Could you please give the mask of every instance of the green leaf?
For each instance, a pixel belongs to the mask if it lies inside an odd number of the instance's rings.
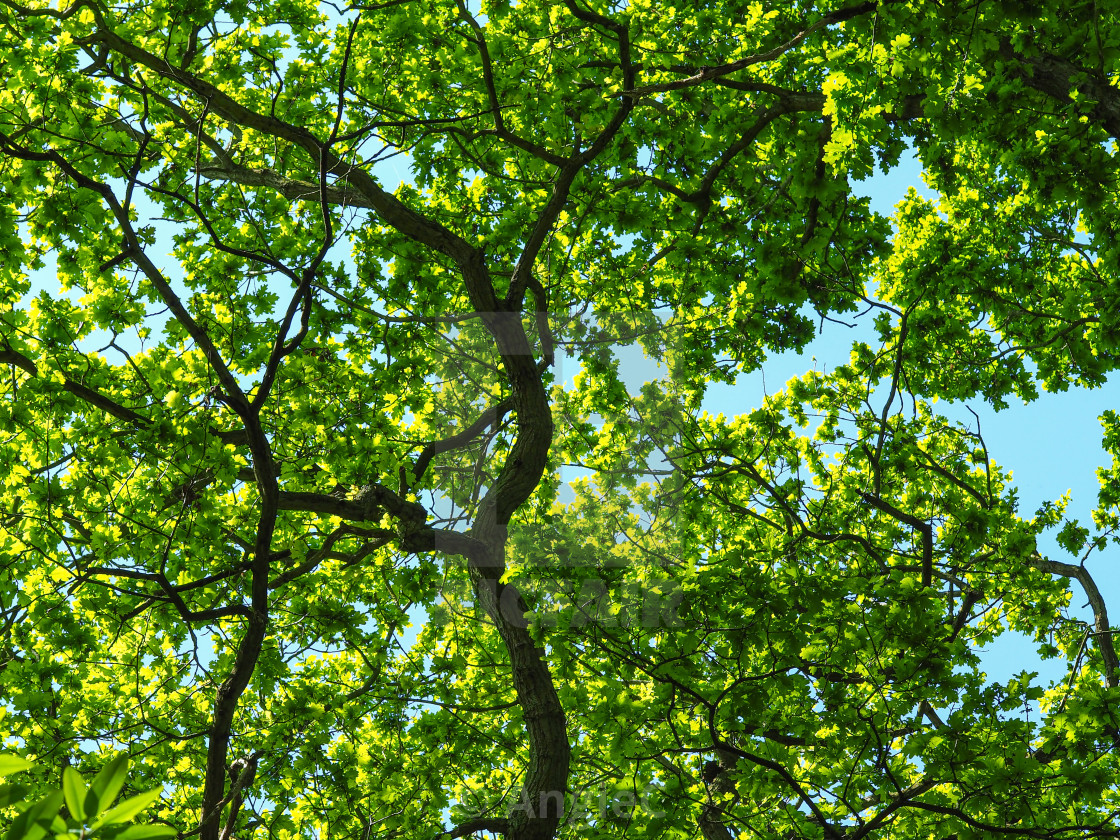
[[[114,840],[153,840],[157,838],[172,837],[177,835],[176,830],[170,826],[162,824],[143,825],[131,826],[115,836]]]
[[[8,754],[0,754],[0,779],[13,773],[22,771],[34,766],[34,763],[24,758]]]
[[[57,816],[63,801],[63,795],[61,791],[53,791],[33,804],[15,818],[3,840],[37,840],[48,832]]]
[[[103,825],[111,825],[126,822],[158,800],[162,792],[160,788],[151,791],[139,794],[123,801],[102,815],[91,827],[95,829]]]
[[[72,818],[80,822],[84,822],[86,818],[85,801],[87,790],[80,774],[75,768],[69,766],[64,769],[62,777],[62,791],[65,798],[66,805],[70,812]]]
[[[114,801],[127,777],[129,760],[127,754],[121,753],[109,761],[97,775],[91,783],[85,802],[85,810],[88,818],[94,819],[109,805]]]
[[[28,788],[22,785],[14,783],[0,785],[0,807],[4,807],[24,800],[28,794]]]
[[[1079,525],[1075,518],[1074,520],[1067,520],[1055,538],[1059,545],[1071,554],[1077,555],[1084,546],[1089,536],[1089,529]]]

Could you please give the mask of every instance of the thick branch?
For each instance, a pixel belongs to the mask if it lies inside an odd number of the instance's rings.
[[[487,832],[505,835],[509,827],[509,820],[505,818],[478,818],[463,823],[450,830],[443,832],[440,836],[451,840],[479,832]]]
[[[460,549],[469,557],[472,579],[488,614],[495,620],[510,655],[513,684],[521,704],[529,742],[530,757],[523,791],[533,805],[566,790],[569,751],[564,714],[542,654],[525,628],[516,590],[502,584],[507,521],[535,490],[546,467],[553,429],[549,400],[517,311],[509,311],[497,301],[483,253],[449,230],[408,207],[380,187],[368,172],[349,167],[309,130],[247,108],[213,84],[168,63],[109,30],[102,19],[100,29],[83,42],[97,42],[189,90],[205,102],[209,111],[231,122],[293,144],[321,162],[320,171],[344,177],[364,195],[383,221],[417,242],[452,258],[459,265],[472,306],[481,314],[497,346],[510,384],[520,431],[500,474],[483,501],[471,535],[438,534],[414,519],[403,530],[402,546],[409,550]],[[274,513],[281,500],[268,452],[253,453],[264,502],[254,564],[254,622],[250,622],[233,671],[219,691],[212,731],[203,806],[206,819],[201,840],[217,840],[218,826],[211,815],[225,788],[224,765],[233,711],[258,655],[268,614],[256,603],[258,586],[267,596],[267,575],[258,579],[258,563],[266,568]],[[561,816],[554,807],[547,813],[514,813],[509,836],[518,840],[551,839]],[[633,105],[627,101],[593,145],[579,157],[582,165],[601,152]],[[373,502],[392,513],[393,496],[376,491]],[[514,594],[515,610],[503,612],[507,590]],[[535,255],[527,246],[525,265],[528,272]],[[546,211],[558,214],[560,204],[550,200]],[[326,504],[321,500],[301,499],[302,504]],[[557,182],[564,198],[569,184]]]
[[[1047,53],[1028,57],[1014,51],[1006,40],[1000,47],[1000,55],[1017,63],[1019,67],[1018,73],[1024,84],[1066,105],[1071,102],[1071,95],[1077,92],[1082,99],[1095,103],[1089,113],[1097,123],[1114,138],[1120,139],[1120,91],[1099,75],[1063,59]]]
[[[66,377],[62,385],[63,390],[100,409],[119,420],[138,426],[146,426],[150,424],[149,419],[103,395]],[[40,378],[37,367],[32,360],[12,349],[2,349],[0,353],[0,364],[10,364],[18,367],[33,377]]]
[[[734,777],[726,771],[735,769],[736,757],[728,752],[717,748],[717,760],[710,761],[705,765],[702,779],[707,787],[707,797],[697,821],[703,840],[734,840],[735,836],[725,822],[725,810],[719,803],[726,797],[734,793],[736,789]]]
[[[210,730],[200,831],[202,840],[218,840],[220,808],[226,785],[226,761],[234,717],[240,697],[248,685],[261,651],[268,623],[268,578],[270,550],[277,509],[277,482],[272,467],[271,448],[262,431],[258,417],[206,331],[191,315],[162,273],[146,255],[131,221],[129,207],[119,201],[111,188],[83,174],[56,151],[38,152],[14,143],[9,137],[0,133],[0,148],[14,158],[56,165],[78,187],[94,191],[104,200],[120,226],[130,258],[140,269],[178,321],[201,349],[224,391],[226,400],[244,422],[262,501],[256,536],[251,585],[251,604],[246,610],[245,634],[239,643],[233,666],[217,691]]]
[[[1036,554],[1027,561],[1034,568],[1048,573],[1076,579],[1082,586],[1085,591],[1094,615],[1094,636],[1105,664],[1105,679],[1107,687],[1116,687],[1120,682],[1120,666],[1113,640],[1113,631],[1109,623],[1105,601],[1088,570],[1083,566],[1064,563],[1045,559]]]
[[[366,209],[374,209],[374,204],[359,191],[349,187],[340,187],[337,183],[323,186],[307,181],[289,178],[269,169],[234,166],[230,167],[216,166],[204,166],[199,169],[199,174],[203,177],[214,180],[225,180],[246,186],[265,187],[276,191],[291,201],[319,201],[324,198],[329,204]]]
[[[512,408],[512,399],[506,398],[485,410],[476,420],[460,432],[442,440],[429,442],[418,456],[413,469],[415,482],[420,482],[431,461],[435,456],[467,445],[488,428],[500,423],[504,417]]]
[[[928,587],[932,585],[933,530],[931,524],[919,518],[900,510],[881,498],[865,493],[860,493],[861,498],[873,507],[897,520],[914,528],[922,534],[922,587]]]

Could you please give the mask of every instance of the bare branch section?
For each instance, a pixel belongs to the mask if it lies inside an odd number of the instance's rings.
[[[450,830],[444,832],[438,836],[452,840],[484,832],[506,835],[509,828],[509,820],[505,818],[481,818],[465,822]]]
[[[333,205],[374,210],[376,206],[361,191],[337,183],[322,185],[307,181],[289,178],[270,169],[233,166],[228,167],[206,166],[199,169],[200,176],[213,180],[228,181],[251,187],[263,187],[274,190],[291,201],[316,201],[324,200]]]
[[[1105,601],[1089,571],[1083,566],[1045,559],[1037,554],[1030,558],[1029,563],[1033,568],[1052,574],[1074,579],[1078,581],[1084,589],[1094,616],[1094,630],[1092,635],[1095,639],[1104,661],[1106,686],[1113,687],[1120,685],[1120,660],[1117,656],[1113,638],[1115,631],[1109,623]]]
[[[900,510],[893,505],[879,497],[864,493],[860,493],[861,497],[866,503],[899,521],[912,527],[921,534],[922,546],[922,587],[928,587],[932,585],[933,571],[933,530],[931,524],[919,518]]]

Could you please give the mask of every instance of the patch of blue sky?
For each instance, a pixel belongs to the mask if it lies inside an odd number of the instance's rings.
[[[982,435],[992,460],[1010,471],[1025,519],[1043,504],[1070,494],[1066,517],[1089,523],[1099,492],[1096,469],[1109,463],[1101,443],[1100,415],[1120,402],[1114,383],[1096,389],[1074,388],[1060,394],[1042,392],[1034,402],[1014,404],[999,412],[988,403],[969,404],[939,401],[934,410]],[[878,344],[868,318],[850,326],[823,319],[818,335],[802,350],[772,355],[755,373],[741,375],[734,384],[711,384],[702,406],[707,412],[732,416],[752,411],[791,379],[812,370],[826,372],[848,362],[853,340]],[[1061,683],[1065,678],[1064,661],[1039,659],[1034,641],[1010,631],[1000,636],[983,651],[983,664],[990,680],[1005,682],[1024,671],[1038,671],[1043,682]],[[889,217],[912,185],[922,197],[936,202],[939,196],[923,183],[921,165],[911,150],[891,170],[852,185],[854,193],[868,197],[873,211]],[[636,343],[616,349],[621,379],[634,394],[643,382],[661,379],[668,373]],[[1100,553],[1089,558],[1087,564],[1108,604],[1120,601],[1120,565],[1109,563]],[[1068,562],[1078,562],[1055,543],[1055,529],[1043,535],[1038,546],[1042,555]],[[575,361],[558,354],[556,378],[570,388],[580,367]],[[1074,592],[1070,615],[1083,622],[1092,620],[1078,583],[1071,583]],[[591,470],[569,465],[561,473],[565,482],[591,476]],[[872,404],[884,404],[888,385],[872,394]],[[896,395],[891,411],[898,411],[903,402]],[[572,498],[569,489],[561,500]]]

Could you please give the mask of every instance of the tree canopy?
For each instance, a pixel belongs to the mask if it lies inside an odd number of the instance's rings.
[[[0,350],[4,393],[0,406],[0,713],[6,748],[36,762],[23,784],[46,792],[127,752],[134,767],[127,791],[163,790],[148,816],[200,840],[483,837],[1072,838],[1117,837],[1120,670],[1105,603],[1084,560],[1112,548],[1120,522],[1120,417],[1106,413],[1100,499],[1091,529],[1064,517],[1062,499],[1027,511],[975,427],[944,418],[936,400],[983,400],[998,408],[1073,386],[1101,386],[1120,358],[1120,10],[1110,2],[996,3],[527,0],[391,0],[343,8],[304,0],[3,1],[0,11]],[[704,400],[713,383],[732,384],[777,352],[800,348],[834,319],[866,325],[844,365],[798,377],[755,409],[713,415]],[[911,192],[886,219],[852,188],[912,148],[938,201]],[[1049,685],[1028,669],[1005,683],[986,677],[982,649],[1015,631],[1065,670]],[[639,386],[619,375],[620,348],[639,345],[665,374]],[[1042,555],[1036,540],[1053,528],[1068,558]]]

